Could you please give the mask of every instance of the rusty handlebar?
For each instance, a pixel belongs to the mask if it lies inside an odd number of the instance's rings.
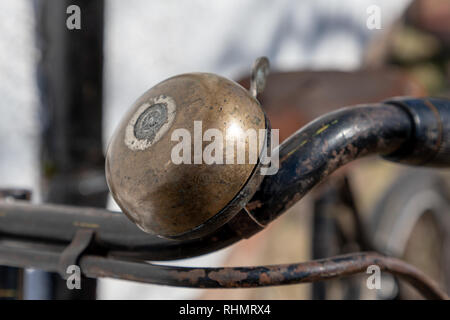
[[[297,264],[246,268],[185,268],[153,265],[141,262],[145,260],[171,260],[196,256],[221,249],[258,232],[300,199],[318,183],[344,164],[366,155],[379,154],[390,160],[417,165],[446,166],[450,165],[450,127],[450,101],[431,99],[402,99],[376,105],[368,105],[345,108],[323,116],[301,129],[279,146],[280,168],[276,175],[265,177],[259,189],[243,210],[221,227],[209,235],[198,239],[180,241],[162,239],[142,232],[121,213],[100,209],[53,205],[35,205],[22,201],[0,201],[0,264],[22,267],[34,267],[61,273],[66,262],[78,262],[86,276],[97,277],[106,276],[152,283],[182,286],[209,287],[241,287],[309,282],[350,275],[362,271],[368,263],[380,265],[381,269],[399,276],[408,281],[429,298],[446,298],[445,294],[421,272],[399,260],[370,253],[363,253]],[[83,234],[82,230],[89,230],[89,237]]]

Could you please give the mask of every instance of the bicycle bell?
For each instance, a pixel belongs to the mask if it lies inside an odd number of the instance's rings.
[[[250,92],[235,82],[214,74],[204,73],[192,73],[175,76],[158,84],[143,94],[134,104],[120,123],[109,144],[106,157],[106,178],[113,197],[125,214],[144,231],[172,239],[189,239],[201,237],[219,228],[241,210],[254,194],[263,178],[259,171],[261,164],[261,152],[269,143],[268,132],[270,124],[255,96],[264,89],[268,69],[268,59],[259,57],[253,68]],[[258,155],[256,163],[240,163],[236,161],[240,148],[245,148],[245,154],[249,155],[249,139],[243,144],[235,144],[233,161],[207,163],[201,158],[208,145],[218,138],[207,137],[208,128],[224,134],[223,147],[214,151],[226,158],[231,150],[226,148],[229,135],[240,135],[251,129],[256,132],[265,131],[264,142],[258,146]],[[179,163],[173,160],[174,155],[187,161]],[[185,148],[180,148],[182,142]]]

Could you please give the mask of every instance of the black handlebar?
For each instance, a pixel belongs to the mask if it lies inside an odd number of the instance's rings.
[[[217,250],[249,237],[263,228],[299,200],[318,183],[340,167],[357,158],[371,154],[379,154],[390,160],[403,163],[438,166],[450,166],[450,101],[435,99],[395,99],[384,104],[372,105],[364,105],[346,108],[324,115],[295,133],[279,146],[280,168],[276,175],[266,176],[259,189],[247,206],[227,223],[208,236],[200,239],[183,241],[165,240],[142,232],[122,214],[100,209],[82,208],[66,206],[44,205],[38,206],[23,202],[0,202],[0,236],[4,238],[18,238],[39,239],[61,243],[70,242],[78,229],[85,228],[95,229],[95,243],[110,255],[150,260],[171,260],[196,256]]]
[[[288,209],[299,200],[317,184],[337,169],[358,158],[372,154],[387,155],[397,150],[408,140],[411,130],[411,122],[405,111],[393,105],[378,104],[380,105],[363,105],[341,109],[323,116],[302,128],[280,145],[280,167],[276,175],[266,177],[257,192],[247,206],[252,216],[261,224],[266,225]]]
[[[142,232],[121,213],[99,209],[49,205],[36,206],[23,201],[12,202],[0,201],[0,264],[18,267],[33,267],[50,271],[57,271],[64,277],[65,266],[75,263],[81,264],[84,275],[90,277],[106,276],[151,283],[190,287],[244,287],[309,282],[344,276],[364,271],[368,264],[377,263],[386,271],[401,277],[417,288],[424,296],[434,299],[448,299],[447,295],[431,280],[418,270],[400,260],[367,253],[362,253],[297,264],[254,267],[216,268],[183,268],[142,263],[143,260],[172,260],[196,256],[223,248],[258,232],[300,199],[317,184],[338,168],[355,159],[371,154],[379,154],[390,160],[408,164],[446,167],[450,166],[450,101],[435,99],[395,99],[382,104],[345,108],[321,117],[298,131],[279,147],[280,167],[276,175],[265,177],[259,189],[245,208],[224,225],[209,235],[199,239],[180,241],[160,239]]]
[[[280,169],[276,175],[266,177],[258,191],[247,206],[252,216],[259,224],[266,225],[298,201],[319,182],[343,165],[360,157],[372,154],[379,154],[392,161],[413,165],[443,167],[450,167],[450,101],[442,99],[407,99],[397,98],[380,105],[369,105],[346,108],[324,115],[296,132],[280,146]]]
[[[433,98],[423,99],[403,99],[399,98],[390,100],[385,102],[399,107],[406,111],[410,116],[410,120],[413,124],[412,131],[409,138],[400,149],[386,157],[386,159],[402,163],[421,166],[446,167],[450,167],[450,101],[445,99],[437,99]]]

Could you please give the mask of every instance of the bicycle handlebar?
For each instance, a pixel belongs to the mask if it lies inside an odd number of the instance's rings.
[[[358,158],[372,154],[387,155],[397,150],[408,140],[411,130],[411,123],[405,111],[395,106],[381,104],[359,106],[341,109],[323,116],[302,128],[280,145],[280,167],[276,175],[266,177],[258,190],[247,206],[250,213],[260,224],[266,225],[275,219],[298,201],[317,184],[340,167]]]
[[[450,165],[450,101],[435,99],[395,99],[382,104],[351,107],[342,109],[319,118],[295,133],[279,147],[280,167],[276,175],[265,177],[258,190],[245,208],[225,224],[206,237],[190,240],[178,241],[161,239],[141,231],[122,214],[102,209],[84,208],[55,205],[34,205],[21,201],[14,202],[0,201],[0,263],[20,267],[39,267],[46,270],[61,271],[66,263],[77,261],[82,265],[85,275],[95,277],[106,276],[172,285],[190,286],[181,278],[189,268],[151,265],[120,260],[120,258],[146,260],[172,260],[196,256],[218,250],[257,233],[300,199],[317,184],[341,166],[360,157],[372,154],[379,154],[389,160],[408,164],[444,167]],[[312,277],[304,277],[304,273],[283,273],[283,279],[278,276],[285,266],[246,268],[242,267],[221,269],[199,268],[192,270],[219,275],[223,273],[228,282],[211,278],[198,285],[226,287],[242,285],[231,277],[236,270],[247,273],[248,279],[241,284],[247,286],[274,285],[314,281],[329,278],[328,270],[321,267]],[[431,280],[417,270],[397,260],[374,255],[375,260],[381,263],[386,271],[399,275],[411,283],[429,298],[448,298]],[[319,262],[330,266],[332,271],[341,268],[338,276],[360,272],[367,262],[357,260],[365,254],[347,256],[348,261],[332,258]],[[293,267],[314,270],[315,262],[291,265],[286,270]],[[270,281],[264,284],[252,276],[265,271]]]
[[[413,124],[412,131],[408,140],[404,143],[400,149],[384,158],[393,161],[413,165],[437,167],[450,167],[450,100],[433,98],[423,99],[405,99],[398,98],[385,102],[399,107],[406,111],[410,116],[410,120]]]
[[[296,132],[280,146],[280,169],[276,175],[266,177],[257,192],[247,206],[253,218],[261,225],[266,225],[298,201],[319,182],[343,165],[358,158],[372,154],[379,154],[392,161],[414,165],[444,167],[450,167],[450,101],[442,99],[402,99],[398,98],[379,105],[359,106],[341,109],[323,116]]]
[[[209,235],[199,239],[179,241],[162,239],[142,232],[122,214],[102,209],[49,205],[36,206],[23,202],[0,202],[0,234],[62,242],[69,242],[79,228],[91,228],[95,230],[95,241],[112,255],[151,260],[172,260],[196,256],[218,250],[257,233],[301,198],[317,184],[338,168],[355,159],[372,154],[379,154],[390,160],[404,163],[442,166],[449,165],[450,102],[446,100],[430,99],[397,99],[384,104],[366,105],[344,108],[321,117],[299,130],[279,146],[280,168],[276,175],[265,177],[259,189],[245,208],[227,223]]]

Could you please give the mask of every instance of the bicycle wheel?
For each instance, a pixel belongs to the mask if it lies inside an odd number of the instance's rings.
[[[416,169],[410,169],[396,180],[384,193],[372,213],[369,228],[371,232],[372,242],[379,251],[385,254],[401,258],[415,265],[444,286],[444,290],[449,291],[450,285],[450,278],[446,275],[450,270],[450,263],[448,248],[450,241],[450,195],[447,189],[444,176],[430,170]],[[380,298],[400,298],[404,299],[417,298],[413,292],[406,286],[388,278],[385,283],[392,282],[388,291],[382,289],[376,294]]]

